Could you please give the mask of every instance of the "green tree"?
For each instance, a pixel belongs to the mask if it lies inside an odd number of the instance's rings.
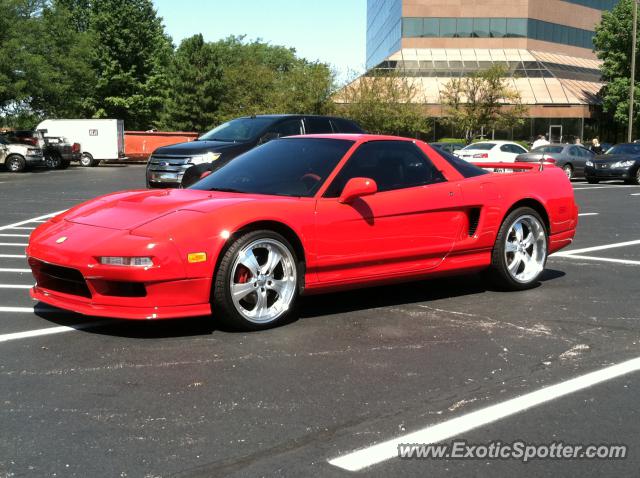
[[[231,37],[211,44],[224,67],[223,75],[224,91],[217,116],[220,122],[242,115],[273,113],[323,113],[331,109],[331,94],[333,90],[333,74],[327,65],[297,58],[294,49],[270,45],[258,40],[246,42],[244,37]]]
[[[350,83],[337,92],[334,98],[338,112],[356,121],[367,131],[378,134],[391,134],[415,136],[426,136],[430,129],[419,103],[419,92],[413,81],[399,73],[373,70],[366,75],[360,77]]]
[[[198,34],[182,41],[173,58],[169,72],[169,86],[170,92],[164,117],[163,126],[168,129],[175,130],[204,132],[212,128],[216,123],[219,107],[224,94],[223,72],[221,62],[216,52],[210,44],[205,43],[202,35]]]
[[[46,1],[10,0],[0,0],[3,15],[0,20],[0,114],[5,124],[17,127],[31,127],[44,116],[79,116],[87,111],[87,98],[91,96],[94,78],[93,71],[87,60],[92,60],[89,35],[69,30],[70,12],[55,3],[51,5]]]
[[[482,70],[468,77],[452,78],[444,87],[440,94],[440,100],[444,107],[443,123],[451,125],[465,132],[465,139],[469,142],[478,134],[483,127],[488,130],[497,129],[506,129],[523,124],[527,109],[522,103],[519,93],[508,85],[506,78],[507,72],[504,67],[498,65],[486,70]]]
[[[95,38],[95,47],[97,80],[94,100],[95,116],[124,119],[127,129],[146,129],[156,125],[160,118],[167,95],[167,69],[173,52],[171,41],[165,33],[161,18],[158,17],[151,0],[94,0],[91,6],[90,29]]]
[[[633,15],[632,17],[633,0],[620,0],[613,10],[603,13],[602,21],[596,28],[596,33],[594,39],[594,45],[597,56],[603,61],[601,69],[603,79],[606,83],[601,92],[604,111],[612,115],[615,122],[623,126],[628,126],[628,118],[631,63]],[[636,98],[640,100],[640,90],[636,82]],[[638,112],[638,104],[635,111]]]

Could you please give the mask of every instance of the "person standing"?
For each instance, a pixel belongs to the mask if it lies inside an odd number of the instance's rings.
[[[592,139],[592,144],[590,148],[590,149],[594,154],[599,155],[603,154],[603,149],[599,142],[599,140],[597,137]]]
[[[549,145],[550,143],[546,139],[544,135],[539,135],[532,145],[532,149],[535,149],[539,147]]]

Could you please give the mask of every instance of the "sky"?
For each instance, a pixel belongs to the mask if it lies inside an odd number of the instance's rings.
[[[319,60],[333,66],[340,80],[345,81],[355,73],[363,72],[365,63],[366,27],[366,0],[162,0],[153,0],[159,15],[163,18],[166,30],[177,46],[182,39],[201,32],[206,40],[213,41],[232,35],[245,35],[250,39],[260,39],[271,44],[296,48],[297,55],[312,61]]]

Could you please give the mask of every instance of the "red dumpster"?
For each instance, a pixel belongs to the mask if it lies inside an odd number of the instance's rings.
[[[192,141],[198,138],[198,133],[192,132],[167,132],[151,131],[147,132],[143,131],[125,131],[125,154],[130,160],[137,161],[147,161],[150,154],[158,147],[184,142]]]

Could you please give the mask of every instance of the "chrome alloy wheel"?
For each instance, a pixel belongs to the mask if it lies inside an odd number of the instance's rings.
[[[535,279],[544,268],[547,254],[547,241],[544,227],[536,217],[529,215],[525,215],[518,218],[511,226],[506,237],[505,250],[505,258],[508,271],[512,278],[518,282],[523,283],[527,283]]]
[[[292,254],[286,246],[277,240],[269,238],[263,238],[250,243],[238,251],[237,255],[233,264],[230,282],[230,291],[232,300],[237,312],[249,321],[258,324],[264,324],[274,321],[289,309],[295,296],[297,284],[297,273],[295,261]]]

